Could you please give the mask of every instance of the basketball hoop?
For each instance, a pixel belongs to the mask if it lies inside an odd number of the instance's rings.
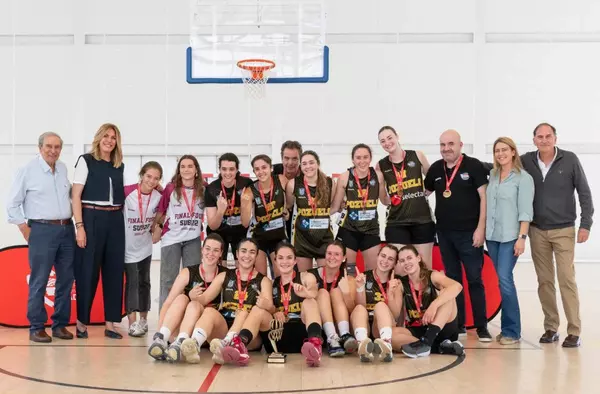
[[[252,98],[257,99],[264,98],[266,85],[269,77],[268,72],[274,68],[276,64],[273,61],[264,59],[247,59],[238,61],[237,65],[242,71],[242,78],[243,82],[246,87],[247,94]]]

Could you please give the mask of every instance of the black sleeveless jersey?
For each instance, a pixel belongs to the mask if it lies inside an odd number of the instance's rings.
[[[431,271],[428,272],[428,284],[425,288],[422,297],[420,308],[421,312],[419,313],[417,306],[417,300],[415,300],[412,294],[408,277],[407,275],[401,278],[403,289],[403,304],[406,311],[405,317],[406,327],[415,327],[422,326],[422,315],[438,296],[437,290],[438,291],[431,280]],[[415,296],[419,298],[419,292],[415,291]]]
[[[222,296],[221,314],[227,319],[234,319],[236,311],[239,309],[239,293],[237,285],[237,269],[229,269],[226,273],[223,285]],[[246,281],[247,277],[241,277],[241,287],[240,291],[246,291],[245,299],[243,302],[243,307],[245,311],[250,311],[257,301],[258,293],[261,289],[261,283],[264,275],[258,272],[255,277],[248,282]]]
[[[228,207],[223,215],[222,222],[218,230],[213,230],[209,227],[206,228],[208,233],[216,232],[220,234],[229,235],[245,234],[248,230],[242,226],[241,221],[241,209],[240,211],[242,193],[244,189],[254,183],[249,178],[241,176],[238,172],[236,177],[235,190],[233,186],[225,189],[226,198],[228,203]],[[217,207],[217,201],[219,196],[222,192],[222,180],[219,175],[219,179],[212,182],[206,187],[205,196],[205,203],[206,207]],[[235,194],[234,206],[231,208],[231,202]]]
[[[369,167],[370,179],[366,177],[359,179],[361,188],[357,187],[354,168],[350,168],[348,181],[345,189],[346,201],[346,206],[341,223],[341,227],[349,230],[371,235],[379,235],[380,231],[377,207],[378,207],[379,191],[379,183],[375,168]],[[365,192],[367,195],[366,205],[363,197]]]
[[[369,312],[369,315],[372,315],[375,308],[375,305],[379,302],[385,302],[386,300],[382,290],[377,282],[375,278],[375,270],[369,270],[364,272],[366,277],[365,284],[366,308]],[[383,282],[380,277],[383,286],[386,293],[387,294],[389,280]],[[400,277],[395,274],[394,278],[399,279]]]
[[[417,154],[414,150],[405,150],[405,157],[403,162],[392,164],[388,155],[379,161],[379,167],[382,172],[388,193],[391,199],[400,194],[402,202],[398,205],[389,204],[387,215],[387,226],[422,224],[429,223],[433,221],[430,207],[424,193],[422,166]],[[404,162],[404,169],[402,187],[399,194],[399,189],[394,167],[399,175],[402,168]]]
[[[188,283],[184,289],[184,294],[189,297],[189,292],[196,286],[200,285],[206,290],[212,282],[207,282],[201,277],[200,272],[200,263],[186,268],[189,272],[189,279]],[[205,306],[219,306],[221,299],[221,294],[220,294],[208,304]],[[217,275],[222,272],[226,270],[226,268],[218,264],[217,269]]]
[[[257,240],[262,241],[274,241],[283,240],[287,238],[286,228],[283,213],[285,202],[285,193],[280,181],[279,177],[276,175],[271,178],[274,183],[273,194],[273,200],[270,202],[270,190],[263,193],[267,206],[264,206],[259,189],[259,180],[255,181],[250,188],[252,192],[254,200],[254,216],[255,222],[252,229],[252,237]]]
[[[299,297],[292,288],[290,300],[288,307],[288,318],[291,320],[301,320],[301,306],[304,299],[303,297]],[[274,280],[272,294],[273,292],[273,303],[278,312],[284,312],[284,307],[283,300],[284,294],[281,294],[281,290],[280,286],[281,280],[280,276]],[[295,283],[302,284],[301,279],[301,273],[295,273],[295,276],[292,282]],[[289,283],[283,286],[285,295],[286,295],[293,283]]]
[[[324,267],[316,267],[318,268],[313,268],[306,271],[312,273],[315,277],[317,281],[318,287],[319,290],[325,288],[324,285],[324,281],[322,276],[321,276],[323,268]],[[339,270],[339,274],[335,282],[327,282],[327,286],[326,290],[330,291],[331,290],[336,287],[337,287],[337,284],[341,279],[344,275],[343,269],[343,265],[342,263]]]
[[[303,237],[310,245],[316,245],[328,237],[332,238],[332,233],[330,219],[330,211],[331,203],[329,199],[320,203],[317,202],[316,196],[317,190],[316,186],[309,186],[309,192],[316,204],[315,211],[309,202],[307,192],[305,188],[303,175],[299,175],[294,182],[295,210],[294,217],[293,232],[301,232]],[[327,184],[329,189],[330,197],[332,190],[332,179],[327,176]]]

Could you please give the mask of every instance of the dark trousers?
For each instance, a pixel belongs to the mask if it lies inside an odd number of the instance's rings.
[[[151,255],[141,261],[133,263],[126,263],[125,266],[126,286],[125,291],[125,303],[127,315],[134,312],[147,312],[150,310],[151,302],[151,289],[150,270],[152,255]]]
[[[86,325],[90,323],[90,317],[92,305],[98,285],[100,271],[102,275],[104,310],[105,322],[120,322],[122,318],[123,288],[125,241],[125,233],[124,220],[122,211],[106,211],[83,208],[83,219],[87,242],[85,248],[76,248],[75,274],[77,297],[77,317],[80,322]]]
[[[31,271],[29,279],[29,290],[27,312],[31,332],[43,329],[47,320],[47,314],[44,303],[52,303],[51,299],[45,300],[47,287],[54,288],[54,312],[52,316],[52,329],[64,327],[69,323],[71,312],[71,293],[74,276],[73,270],[75,245],[75,237],[73,224],[65,225],[45,224],[32,222],[29,242],[28,258]],[[55,286],[49,286],[49,279],[53,266],[56,277]]]
[[[448,277],[462,284],[462,266],[465,269],[469,290],[475,327],[480,328],[487,327],[487,320],[485,291],[482,279],[483,257],[483,247],[476,248],[472,246],[473,240],[473,231],[451,231],[438,229],[437,234],[439,246],[444,266]],[[456,297],[458,316],[457,314],[458,324],[461,327],[465,325],[465,304],[463,291]]]

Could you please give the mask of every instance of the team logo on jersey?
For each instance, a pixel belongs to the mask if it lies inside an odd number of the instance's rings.
[[[277,287],[274,287],[273,290],[273,296],[276,297],[278,296],[278,291]]]
[[[465,173],[461,173],[460,175],[462,179],[466,181],[467,179],[468,181],[470,177],[468,173],[466,171]]]
[[[255,201],[257,205],[261,205],[262,203],[262,202],[260,197],[256,197],[255,200]]]
[[[310,226],[310,224],[308,220],[306,219],[302,219],[301,223],[301,227],[304,229],[308,229]]]
[[[255,283],[254,282],[251,286],[252,289],[256,292],[258,292],[258,285]]]
[[[357,213],[353,211],[354,212],[350,212],[349,217],[354,221],[358,220],[358,215]]]
[[[353,186],[354,188],[354,182],[353,180],[349,180],[348,183],[348,187],[352,188]]]
[[[241,189],[240,188],[237,192],[238,195],[241,195],[243,190]]]
[[[416,163],[414,161],[411,161],[407,162],[407,165],[412,168],[413,167],[415,167]]]
[[[280,193],[279,189],[276,189],[274,193],[274,195],[278,195]]]
[[[234,280],[230,280],[228,283],[227,287],[231,287],[230,288],[234,286]]]
[[[300,196],[304,196],[305,194],[305,189],[302,187],[298,189],[298,193]]]
[[[376,182],[375,179],[371,179],[370,181],[370,185],[373,186],[375,186]]]
[[[369,282],[366,284],[366,288],[369,290],[371,290],[373,286],[373,282]]]

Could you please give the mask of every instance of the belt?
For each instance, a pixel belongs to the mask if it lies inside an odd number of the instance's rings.
[[[47,220],[44,219],[31,219],[30,222],[37,223],[45,224],[62,225],[67,225],[72,224],[72,220],[70,219]]]
[[[116,211],[121,210],[122,207],[120,206],[103,206],[95,205],[83,204],[82,207],[88,209],[106,211]]]

